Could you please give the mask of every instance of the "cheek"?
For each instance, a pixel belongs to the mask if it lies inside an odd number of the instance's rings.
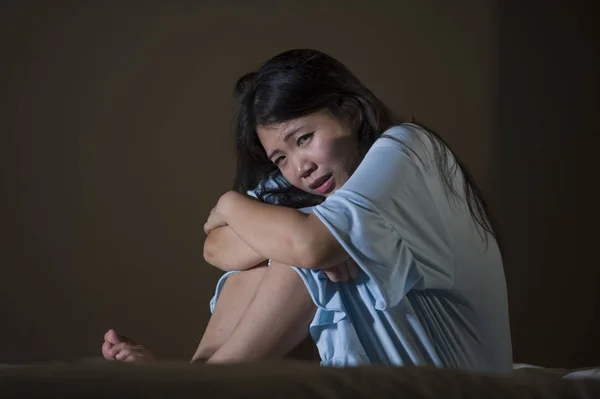
[[[315,164],[322,166],[332,167],[333,166],[340,163],[340,161],[343,157],[343,149],[337,144],[335,140],[323,140],[319,142],[315,142],[313,146],[311,146],[309,155]]]
[[[327,145],[321,147],[322,149],[319,155],[321,162],[331,168],[335,168],[338,173],[350,174],[355,165],[357,156],[355,146],[351,145],[347,140],[335,140],[327,143]]]
[[[282,167],[281,166],[280,171],[284,178],[292,185],[298,188],[302,189],[302,183],[301,179],[299,179],[298,175],[297,170],[295,170],[293,166],[290,166],[286,165]]]
[[[297,175],[292,171],[287,169],[288,168],[284,168],[280,170],[284,178],[291,184],[297,187],[299,183],[297,179]]]

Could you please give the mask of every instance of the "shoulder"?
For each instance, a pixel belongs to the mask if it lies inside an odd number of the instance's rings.
[[[424,134],[417,125],[407,124],[402,124],[390,128],[383,132],[371,147],[356,169],[342,187],[330,197],[338,198],[345,197],[351,202],[360,203],[367,201],[374,206],[363,205],[368,208],[377,207],[388,203],[390,199],[401,196],[406,187],[418,178],[423,175],[420,171],[425,163],[425,151],[421,148]]]
[[[381,134],[380,138],[390,137],[399,139],[404,140],[413,140],[415,139],[426,131],[425,127],[412,123],[403,123],[396,125],[392,126],[386,130]]]
[[[373,146],[374,148],[385,147],[393,147],[405,149],[410,149],[415,152],[419,147],[425,144],[429,135],[426,129],[422,126],[411,123],[404,123],[402,124],[393,126],[384,131],[375,142]]]
[[[418,166],[427,167],[436,158],[436,154],[440,149],[438,144],[436,144],[436,137],[426,128],[420,125],[412,123],[403,123],[391,127],[382,133],[372,146],[371,151],[376,152],[383,150],[388,150],[388,155],[395,155],[402,156]]]

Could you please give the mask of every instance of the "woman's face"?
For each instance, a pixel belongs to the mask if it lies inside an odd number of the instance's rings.
[[[282,123],[265,126],[259,126],[257,130],[258,136],[270,160],[277,165],[286,179],[294,186],[306,192],[323,196],[327,196],[342,186],[348,179],[359,164],[358,138],[349,125],[331,116],[329,112],[322,111]]]

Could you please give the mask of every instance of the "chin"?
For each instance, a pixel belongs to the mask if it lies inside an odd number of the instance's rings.
[[[336,187],[334,187],[329,193],[325,194],[318,194],[326,198],[329,196],[330,196],[336,192],[338,188]]]

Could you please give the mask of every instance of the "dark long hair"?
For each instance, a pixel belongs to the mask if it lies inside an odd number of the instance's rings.
[[[268,158],[258,138],[257,127],[280,123],[325,110],[335,117],[348,122],[358,134],[359,148],[361,159],[385,130],[405,121],[396,116],[339,61],[319,51],[307,49],[297,49],[284,52],[268,60],[255,71],[242,76],[236,83],[235,90],[238,106],[235,122],[235,135],[237,155],[237,166],[234,190],[245,194],[249,190],[254,190],[263,202],[297,208],[316,205],[323,201],[323,197],[304,192],[288,183],[273,163]],[[474,222],[488,232],[496,237],[496,230],[485,201],[468,170],[459,160],[455,158],[457,168],[452,168],[448,146],[437,133],[420,125],[430,138],[434,148],[436,164],[448,195],[460,197],[452,182],[453,174],[458,171],[463,177],[465,198]],[[270,176],[280,183],[276,187],[264,184],[265,179]]]

